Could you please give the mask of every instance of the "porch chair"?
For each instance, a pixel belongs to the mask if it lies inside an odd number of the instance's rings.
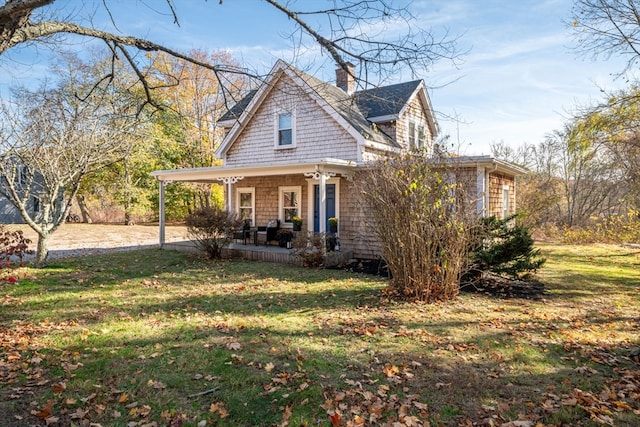
[[[258,241],[257,236],[265,235],[265,245],[269,245],[269,242],[277,240],[276,236],[278,231],[280,227],[280,219],[272,219],[268,221],[267,226],[260,226],[258,227],[255,245],[258,245]]]
[[[251,220],[249,220],[245,219],[242,223],[242,228],[238,229],[233,232],[233,239],[236,240],[242,240],[245,246],[248,238],[249,240],[250,236]]]

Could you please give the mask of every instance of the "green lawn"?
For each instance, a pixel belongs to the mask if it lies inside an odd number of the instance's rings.
[[[239,261],[212,263],[171,251],[148,250],[58,261],[43,270],[22,270],[17,284],[0,284],[0,425],[196,426],[464,425],[500,425],[514,420],[518,426],[555,425],[640,425],[640,366],[628,357],[633,348],[640,346],[640,251],[612,246],[541,246],[548,262],[538,276],[548,287],[542,300],[508,299],[464,293],[453,302],[431,305],[396,302],[384,297],[385,280],[333,270],[314,270],[285,265]]]

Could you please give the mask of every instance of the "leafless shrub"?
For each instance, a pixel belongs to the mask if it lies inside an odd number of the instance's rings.
[[[359,183],[363,211],[367,213],[370,228],[380,241],[382,254],[392,275],[391,291],[401,298],[422,300],[428,302],[453,299],[458,293],[461,276],[467,268],[469,247],[476,225],[475,212],[466,195],[467,184],[464,171],[455,169],[444,158],[434,159],[423,153],[409,153],[378,161],[365,171],[354,181]]]
[[[195,211],[186,217],[185,222],[190,236],[198,248],[205,252],[210,259],[219,259],[222,255],[222,249],[230,243],[233,230],[239,226],[240,222],[235,214],[229,212],[216,207],[205,207]]]

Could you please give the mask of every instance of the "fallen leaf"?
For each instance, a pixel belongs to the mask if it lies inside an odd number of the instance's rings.
[[[265,371],[270,372],[274,369],[275,366],[274,365],[272,362],[268,362],[264,367]]]
[[[66,390],[66,383],[62,382],[58,383],[57,383],[52,386],[53,388],[54,393],[58,394],[61,393]]]
[[[239,351],[242,347],[240,343],[236,341],[235,341],[227,344],[227,348],[230,350]]]
[[[52,410],[52,409],[54,402],[53,400],[49,400],[45,406],[39,411],[32,411],[31,413],[37,417],[42,419],[46,419],[51,416]]]
[[[337,411],[330,415],[329,418],[332,426],[337,426],[341,425],[341,417],[340,415]]]
[[[291,405],[287,405],[285,408],[283,415],[283,419],[280,425],[281,427],[285,427],[288,425],[290,417],[291,417],[292,413],[292,407]]]

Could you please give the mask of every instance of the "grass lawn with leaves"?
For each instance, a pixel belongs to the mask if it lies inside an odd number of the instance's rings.
[[[640,426],[640,367],[632,352],[640,345],[640,250],[610,246],[541,246],[548,262],[538,274],[548,290],[541,300],[506,299],[465,292],[452,302],[431,305],[392,301],[385,296],[383,279],[336,270],[315,270],[286,265],[241,261],[208,262],[187,254],[152,249],[54,261],[44,270],[20,269],[18,283],[0,285],[0,426],[213,426],[225,426],[504,425],[508,426],[595,425]]]

